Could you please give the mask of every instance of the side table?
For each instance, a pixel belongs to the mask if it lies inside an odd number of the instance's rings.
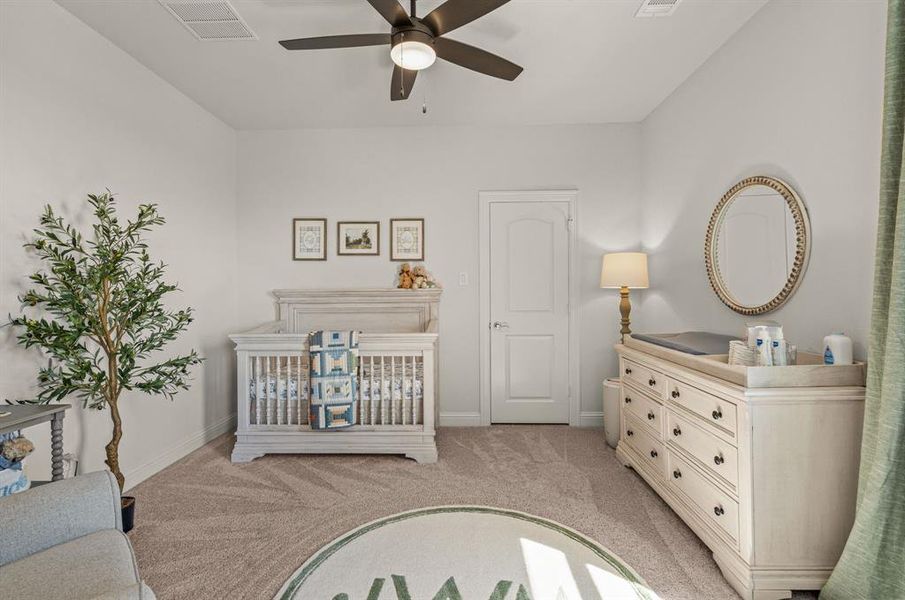
[[[63,456],[63,432],[62,428],[64,413],[72,406],[67,404],[47,404],[45,405],[0,405],[0,434],[15,431],[50,421],[51,427],[51,462],[52,482],[63,478],[62,460]]]

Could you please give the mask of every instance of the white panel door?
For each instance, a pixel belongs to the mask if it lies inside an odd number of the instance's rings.
[[[495,423],[569,423],[569,234],[570,218],[568,202],[527,202],[497,202],[490,205],[490,349],[491,421]]]

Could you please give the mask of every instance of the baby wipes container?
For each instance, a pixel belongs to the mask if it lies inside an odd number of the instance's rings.
[[[824,352],[824,364],[831,365],[849,365],[853,363],[853,352],[851,339],[842,333],[835,333],[825,337],[823,342]]]

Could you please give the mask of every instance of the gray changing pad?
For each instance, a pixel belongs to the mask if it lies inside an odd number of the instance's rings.
[[[741,339],[735,336],[696,331],[690,332],[651,334],[631,334],[632,338],[693,355],[703,355],[728,354],[729,341]]]

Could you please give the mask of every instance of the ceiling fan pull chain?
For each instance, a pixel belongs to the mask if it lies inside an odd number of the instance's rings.
[[[405,69],[400,67],[400,98],[405,98],[404,85]],[[405,64],[404,58],[405,46],[404,44],[405,40],[405,34],[404,31],[401,35],[400,58],[400,63]]]

